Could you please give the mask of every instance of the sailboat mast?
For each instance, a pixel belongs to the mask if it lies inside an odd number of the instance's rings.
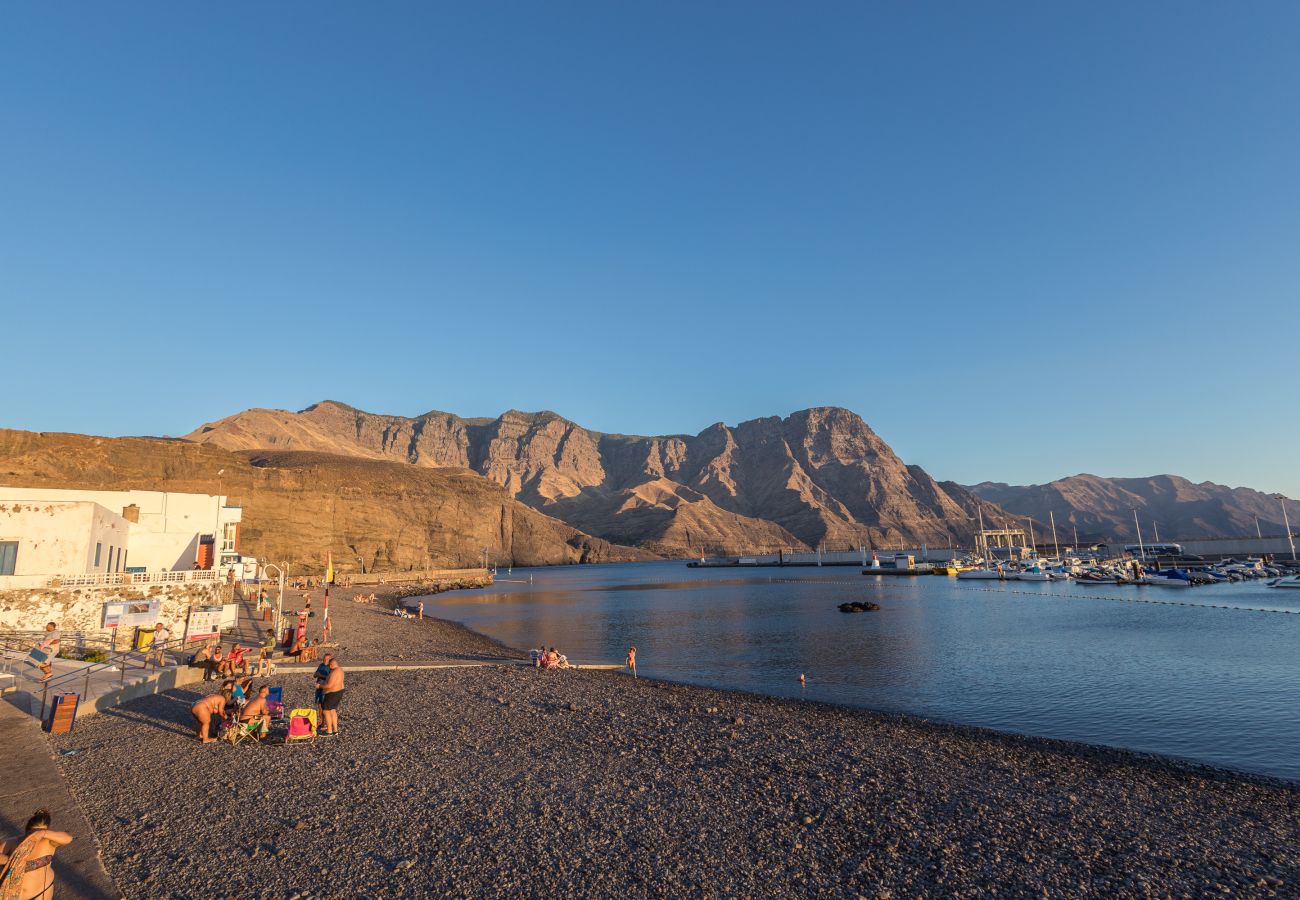
[[[1057,538],[1057,534],[1054,521],[1054,512],[1049,509],[1049,518],[1052,532],[1055,558],[1060,562],[1059,544]]]

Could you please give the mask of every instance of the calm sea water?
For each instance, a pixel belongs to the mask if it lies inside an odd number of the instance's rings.
[[[951,578],[862,576],[857,568],[687,569],[682,562],[503,570],[494,588],[432,597],[432,614],[457,621],[516,647],[555,646],[575,661],[621,663],[629,644],[636,644],[641,674],[692,683],[904,713],[1022,733],[1131,748],[1300,781],[1300,591],[1268,589],[1261,581],[1184,589],[1080,586],[1071,583],[961,582]],[[844,615],[836,605],[856,599],[880,603],[879,612]]]

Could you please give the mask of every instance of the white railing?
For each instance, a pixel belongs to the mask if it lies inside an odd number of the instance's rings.
[[[213,570],[196,570],[147,573],[104,573],[47,577],[47,587],[80,587],[126,585],[150,585],[174,583],[209,583],[218,581],[218,574]]]

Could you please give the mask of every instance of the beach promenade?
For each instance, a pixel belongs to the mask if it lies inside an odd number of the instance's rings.
[[[517,664],[523,654],[448,622],[399,619],[380,606],[354,604],[337,590],[331,600],[343,663],[444,664],[450,668],[350,673],[337,736],[303,746],[202,746],[193,740],[189,706],[200,696],[197,685],[133,701],[79,723],[75,734],[54,738],[69,785],[100,837],[108,870],[126,896],[533,896],[1127,896],[1202,895],[1296,896],[1300,886],[1300,793],[1297,787],[1133,754],[812,704],[669,684],[602,671],[541,671]],[[281,672],[288,705],[311,705],[310,676]]]

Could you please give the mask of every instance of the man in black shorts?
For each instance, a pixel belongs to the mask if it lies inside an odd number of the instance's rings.
[[[328,735],[334,735],[338,733],[338,707],[343,695],[345,687],[345,674],[336,657],[331,657],[328,664],[330,669],[329,675],[322,686],[323,694],[321,704],[323,723],[319,734]]]

